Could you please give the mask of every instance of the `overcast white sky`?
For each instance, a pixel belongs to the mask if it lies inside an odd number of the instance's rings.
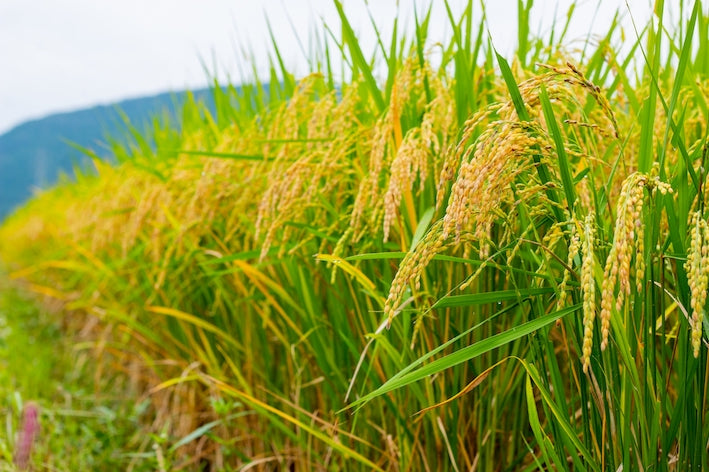
[[[322,32],[323,21],[338,35],[339,21],[332,0],[0,0],[0,134],[23,121],[59,111],[65,111],[163,91],[206,86],[207,78],[201,59],[205,60],[210,71],[240,79],[239,69],[250,69],[242,51],[250,48],[258,59],[259,70],[265,70],[270,43],[265,18],[269,19],[281,51],[288,65],[299,74],[307,73],[307,63],[294,34],[293,26],[305,44],[314,31]],[[512,53],[516,39],[516,0],[485,1],[491,35],[497,49],[508,55]],[[593,22],[597,0],[580,0],[569,39],[583,39],[590,29],[598,33],[606,32],[613,12],[618,9],[627,13],[626,0],[604,0],[602,8]],[[344,0],[345,8],[358,34],[365,52],[374,50],[374,37],[369,21],[365,0]],[[563,19],[572,0],[536,0],[532,25],[548,28],[555,14]],[[385,36],[389,35],[397,7],[396,0],[369,0],[369,8]],[[430,39],[442,39],[450,32],[442,0],[434,0],[436,9],[430,30]],[[430,2],[399,0],[400,18],[412,29],[414,5],[424,8]],[[650,0],[627,0],[636,19],[643,25],[650,11]],[[450,0],[456,12],[462,11],[463,0]]]

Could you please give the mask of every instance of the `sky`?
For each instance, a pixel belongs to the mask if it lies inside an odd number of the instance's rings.
[[[51,114],[160,92],[204,87],[211,75],[237,82],[243,77],[250,77],[253,61],[259,74],[265,74],[271,49],[266,17],[271,25],[276,41],[288,67],[301,76],[308,72],[307,53],[309,38],[324,34],[324,23],[338,35],[340,24],[333,0],[0,0],[0,134],[25,121]],[[413,8],[423,10],[431,0],[343,0],[344,7],[357,33],[364,51],[371,52],[375,47],[375,38],[368,14],[368,8],[384,36],[388,37],[396,13],[411,31],[413,24]],[[597,11],[598,1],[579,0],[568,39],[582,40],[590,33],[602,35],[616,9],[625,15],[626,33],[632,34],[628,12],[632,12],[636,22],[643,25],[649,17],[651,0],[604,0]],[[517,0],[485,1],[489,30],[495,47],[505,55],[511,55],[515,47]],[[535,0],[532,19],[533,29],[547,32],[554,17],[564,20],[571,0]],[[450,36],[450,31],[442,0],[433,0],[434,8],[429,37],[438,41]],[[455,14],[462,11],[464,0],[449,0]],[[475,0],[474,16],[480,17],[479,1]]]

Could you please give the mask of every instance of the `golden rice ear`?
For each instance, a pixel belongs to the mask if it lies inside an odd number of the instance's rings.
[[[610,328],[610,320],[612,309],[619,311],[623,309],[625,299],[631,295],[631,261],[635,253],[635,268],[636,286],[641,290],[645,272],[644,249],[644,222],[642,215],[646,189],[650,192],[658,190],[662,193],[673,192],[669,184],[662,182],[652,173],[648,175],[637,172],[632,174],[624,181],[618,200],[616,209],[617,213],[612,245],[606,261],[601,297],[601,346],[603,350],[607,347]],[[616,283],[619,288],[616,293]]]
[[[383,224],[384,242],[388,241],[390,230],[398,211],[402,196],[406,194],[411,201],[410,191],[417,174],[422,182],[424,181],[428,172],[428,153],[422,138],[421,128],[414,128],[407,133],[402,142],[391,165],[391,174],[388,187],[384,197],[384,219]]]
[[[384,196],[383,237],[384,242],[388,241],[391,229],[399,210],[403,197],[410,222],[416,221],[412,195],[415,179],[419,179],[419,191],[423,191],[429,174],[443,167],[452,166],[449,162],[450,156],[441,153],[441,149],[447,149],[456,132],[455,123],[455,106],[452,98],[439,79],[432,75],[432,89],[435,94],[430,102],[426,104],[420,127],[413,128],[408,131],[399,145],[389,169],[390,173],[389,182]],[[425,64],[424,73],[431,76],[429,67]],[[447,176],[452,180],[449,169]],[[439,193],[441,188],[439,183],[438,188]],[[445,159],[446,163],[441,164]]]
[[[411,251],[404,258],[392,282],[384,307],[384,313],[387,318],[387,325],[390,325],[392,320],[396,316],[399,305],[408,286],[412,283],[418,286],[423,272],[435,255],[443,251],[447,245],[444,238],[441,233],[441,229],[442,223],[439,221],[433,225],[421,242]]]
[[[589,213],[584,221],[584,225],[582,249],[583,256],[582,260],[581,281],[581,286],[583,294],[583,324],[584,332],[582,352],[582,361],[584,373],[588,371],[592,349],[593,335],[593,325],[596,313],[596,290],[594,274],[595,267],[594,250],[595,226],[595,214]]]
[[[685,267],[688,277],[688,281],[691,293],[691,301],[692,315],[690,319],[691,341],[695,358],[699,357],[702,333],[702,326],[705,315],[705,307],[707,295],[709,264],[709,225],[703,216],[701,211],[697,211],[692,215],[690,235],[691,239]]]
[[[613,308],[618,311],[622,309],[625,296],[629,294],[630,288],[630,272],[631,252],[635,243],[635,224],[642,212],[644,183],[646,179],[644,175],[639,173],[634,173],[626,179],[618,199],[616,220],[612,246],[607,258],[604,273],[604,279],[602,287],[601,310],[601,349],[603,350],[607,347],[610,328],[610,322],[611,312]],[[616,282],[620,288],[616,296]],[[612,305],[615,299],[615,306]]]
[[[266,163],[265,189],[258,196],[258,213],[255,224],[255,241],[261,245],[261,260],[267,256],[272,246],[280,246],[279,255],[295,252],[313,238],[313,234],[300,234],[295,238],[298,229],[288,223],[319,225],[335,233],[342,231],[339,225],[328,222],[326,210],[314,203],[323,198],[335,202],[350,198],[352,194],[352,173],[347,155],[355,146],[367,149],[371,144],[369,137],[370,129],[356,121],[355,107],[359,99],[354,85],[345,89],[341,99],[337,101],[336,92],[331,92],[316,100],[308,87],[303,87],[298,99],[269,114],[267,120],[273,115],[274,127],[270,128],[262,147],[264,157],[273,153],[273,159]],[[298,244],[291,244],[293,239],[298,239]],[[288,120],[282,116],[293,116]],[[319,77],[310,81],[316,83]]]
[[[450,118],[437,116],[442,113],[441,107],[453,100],[434,97],[429,104],[423,86],[425,77],[435,85],[429,63],[420,64],[415,58],[409,58],[404,63],[393,83],[387,111],[376,121],[371,131],[372,137],[368,164],[359,185],[350,217],[350,225],[358,236],[366,228],[370,232],[381,223],[387,240],[402,196],[407,198],[407,204],[413,217],[413,201],[409,194],[415,177],[418,175],[423,183],[430,169],[428,160],[431,151],[422,146],[433,139],[431,125],[426,123],[426,115],[430,113],[434,115],[427,120],[436,124],[435,129],[448,136],[441,137],[446,143],[456,131],[452,125],[446,126],[437,122],[447,123]],[[405,144],[404,132],[408,131],[402,128],[402,112],[412,105],[424,115],[421,127],[416,130],[409,130],[415,142]],[[449,93],[442,87],[432,87],[436,93]],[[388,185],[383,187],[381,181],[390,176]]]
[[[567,266],[564,271],[561,282],[559,285],[559,293],[557,303],[557,310],[561,310],[566,304],[568,293],[568,285],[576,256],[577,256],[581,247],[581,240],[577,227],[581,225],[574,219],[570,225],[571,228],[569,238],[569,243],[567,255]],[[557,223],[552,230],[549,231],[545,237],[545,242],[546,246],[552,249],[555,242],[562,239],[564,234],[561,227],[566,225],[566,223]]]

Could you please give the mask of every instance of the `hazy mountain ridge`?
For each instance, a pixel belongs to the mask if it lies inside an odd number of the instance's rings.
[[[108,136],[120,140],[127,128],[119,112],[124,112],[131,124],[141,130],[147,125],[154,116],[161,116],[166,113],[175,118],[187,95],[184,90],[125,100],[111,105],[101,105],[75,111],[55,114],[23,123],[0,135],[0,220],[32,195],[33,189],[46,187],[55,183],[61,172],[71,174],[73,165],[86,161],[86,157],[67,142],[92,149],[100,155],[104,154],[102,144]],[[204,102],[213,109],[213,99],[209,89],[201,89],[192,92],[196,100]]]

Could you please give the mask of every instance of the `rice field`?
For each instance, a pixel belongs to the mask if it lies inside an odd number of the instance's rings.
[[[144,407],[138,420],[143,440],[133,444],[132,469],[161,470],[610,471],[684,471],[709,469],[709,386],[707,292],[709,277],[709,232],[706,184],[709,153],[709,9],[700,2],[655,2],[652,20],[631,33],[609,24],[606,36],[569,48],[567,24],[556,24],[548,38],[533,37],[528,21],[532,2],[518,2],[518,48],[513,58],[499,55],[487,37],[479,3],[470,1],[459,17],[444,3],[430,3],[409,34],[395,26],[391,37],[382,37],[373,21],[378,49],[364,52],[339,0],[334,0],[343,24],[326,30],[309,75],[297,78],[285,68],[275,40],[270,83],[255,79],[239,88],[214,83],[216,114],[192,99],[183,108],[179,130],[158,118],[147,132],[131,128],[132,146],[112,145],[113,166],[89,149],[97,169],[40,194],[0,227],[0,254],[13,278],[56,307],[63,333],[88,360],[97,389],[107,386]],[[453,36],[447,44],[427,35],[433,8],[446,8]]]

